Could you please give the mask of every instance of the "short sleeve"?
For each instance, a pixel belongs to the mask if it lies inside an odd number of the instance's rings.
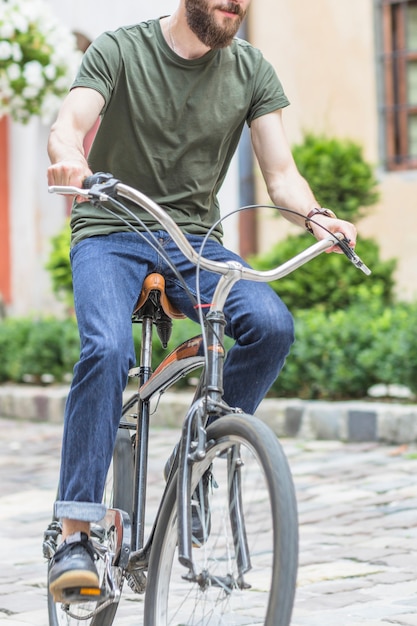
[[[110,31],[99,36],[89,47],[83,57],[80,68],[71,88],[82,87],[92,88],[99,92],[104,98],[105,102],[104,111],[109,102],[119,74],[121,59],[120,49],[117,41]]]
[[[272,65],[262,57],[256,76],[254,89],[251,104],[247,118],[247,123],[250,125],[253,120],[261,116],[283,108],[290,104],[285,94],[281,83]]]

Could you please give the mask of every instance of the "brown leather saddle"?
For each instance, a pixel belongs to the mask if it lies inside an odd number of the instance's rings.
[[[158,294],[157,299],[164,313],[171,319],[182,319],[187,317],[172,304],[166,294],[165,289],[165,279],[160,273],[152,273],[145,278],[139,298],[133,313],[134,316],[139,316],[146,302],[151,298],[151,294],[155,295]]]
[[[176,307],[172,304],[166,294],[164,277],[158,273],[152,273],[145,278],[140,295],[132,315],[132,322],[142,322],[144,318],[151,318],[156,327],[158,335],[164,348],[166,348],[172,332],[172,319],[184,319],[186,316]]]

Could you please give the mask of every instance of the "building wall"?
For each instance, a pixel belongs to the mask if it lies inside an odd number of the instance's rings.
[[[26,315],[41,311],[59,311],[60,307],[51,292],[49,277],[44,268],[48,256],[50,239],[59,229],[65,220],[65,208],[62,202],[56,204],[47,191],[46,170],[48,161],[46,151],[47,129],[35,118],[26,126],[9,122],[9,208],[11,267],[11,296],[7,311],[14,315]]]
[[[398,258],[397,289],[401,298],[417,298],[417,247],[414,242],[417,225],[417,172],[386,173],[380,165],[381,131],[378,125],[378,82],[374,0],[315,0],[311,2],[304,0],[254,0],[251,12],[250,31],[251,41],[262,50],[275,67],[291,103],[283,115],[291,144],[300,142],[305,131],[352,139],[363,145],[365,158],[375,166],[380,184],[381,200],[358,225],[360,235],[378,239],[383,258]],[[290,229],[281,222],[265,220],[260,228],[260,245],[264,250]],[[258,173],[258,194],[264,199],[264,189]],[[360,238],[357,250],[360,255]]]

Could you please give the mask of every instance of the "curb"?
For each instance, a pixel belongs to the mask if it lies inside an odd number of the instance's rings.
[[[261,403],[256,415],[268,424],[279,437],[288,437],[306,440],[339,440],[347,442],[382,442],[400,444],[417,442],[417,404],[401,404],[388,402],[358,401],[331,402],[291,399],[273,399],[267,398]],[[49,387],[14,385],[0,385],[0,417],[40,422],[62,423],[65,404],[68,393],[68,386],[53,386]],[[192,399],[192,392],[166,392],[160,399],[157,412],[152,417],[152,427],[179,427]],[[134,390],[127,392],[128,397]]]

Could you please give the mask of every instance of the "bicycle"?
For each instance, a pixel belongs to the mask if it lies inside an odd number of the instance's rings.
[[[88,188],[52,187],[50,192],[78,195],[98,204],[124,206],[116,198],[121,198],[145,208],[171,236],[181,250],[197,267],[217,272],[220,276],[212,305],[203,319],[204,333],[181,344],[152,371],[152,335],[154,326],[164,346],[168,343],[173,319],[184,317],[167,299],[162,275],[149,275],[145,282],[131,321],[142,323],[141,364],[129,373],[138,377],[138,391],[124,404],[105,496],[108,512],[103,521],[91,527],[91,536],[98,556],[101,590],[71,589],[62,604],[56,604],[48,594],[49,626],[87,624],[91,626],[109,626],[114,621],[125,579],[135,594],[145,594],[143,622],[146,626],[234,624],[264,624],[270,626],[289,626],[295,594],[298,560],[298,527],[296,497],[290,469],[281,444],[267,425],[256,418],[226,405],[222,399],[222,374],[225,355],[223,304],[236,280],[272,281],[286,275],[337,243],[352,262],[366,273],[371,273],[344,239],[331,234],[277,268],[262,272],[234,263],[215,262],[205,258],[191,247],[179,228],[162,208],[140,192],[105,174],[95,174],[88,183]],[[184,420],[179,443],[167,465],[167,481],[152,528],[145,534],[146,485],[151,403],[175,382],[196,369],[202,370],[194,399]],[[44,555],[49,561],[57,548],[61,531],[59,521],[54,518],[44,534]],[[192,500],[203,530],[203,538],[197,543],[192,535]],[[221,417],[210,423],[213,416]]]

